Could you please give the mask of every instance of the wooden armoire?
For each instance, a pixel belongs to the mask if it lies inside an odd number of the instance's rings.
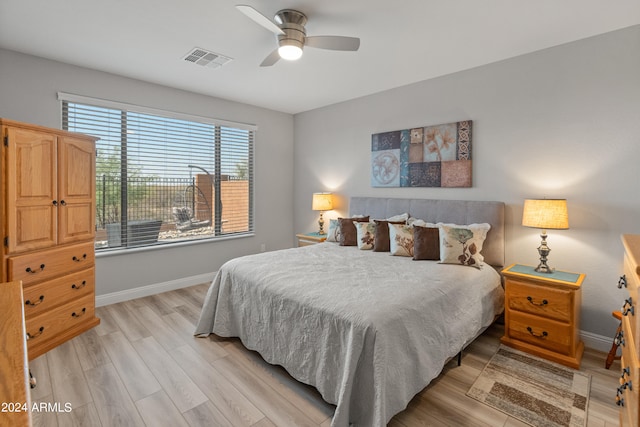
[[[22,281],[28,352],[29,361],[62,343],[97,325],[100,321],[95,315],[95,266],[94,262],[95,214],[95,141],[94,137],[4,119],[0,119],[1,139],[1,164],[0,211],[2,219],[2,261],[0,265],[0,278],[4,281]]]

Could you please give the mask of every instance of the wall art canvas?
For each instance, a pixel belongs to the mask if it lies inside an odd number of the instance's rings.
[[[472,187],[472,161],[471,152],[472,120],[373,134],[371,146],[371,187]]]

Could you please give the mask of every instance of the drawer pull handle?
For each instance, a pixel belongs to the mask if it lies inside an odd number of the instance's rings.
[[[60,203],[62,206],[66,206],[66,204],[65,200],[61,200]]]
[[[58,201],[57,200],[53,200],[52,202],[53,206],[57,206],[58,205]]]
[[[36,338],[42,334],[45,328],[43,327],[45,326],[41,326],[38,331],[38,332],[34,334],[29,333],[25,334],[27,335],[27,339],[32,339]]]
[[[85,287],[86,286],[86,282],[84,279],[80,285],[72,284],[71,288],[77,290],[79,290]]]
[[[627,389],[631,391],[633,390],[632,387],[632,381],[630,380],[621,385],[620,387],[622,390]]]
[[[527,296],[527,300],[533,305],[538,306],[544,306],[548,304],[548,301],[545,299],[541,300],[543,301],[539,303],[534,302],[532,297],[531,296]]]
[[[620,331],[616,336],[614,339],[614,343],[619,346],[625,346],[624,335],[623,331]]]
[[[28,267],[24,270],[28,273],[32,274],[36,274],[44,270],[45,266],[45,264],[41,264],[39,270],[32,270],[31,267]]]
[[[619,406],[624,407],[624,398],[622,397],[623,391],[622,391],[619,386],[616,393],[616,399],[615,397],[616,405]]]
[[[542,331],[542,333],[540,334],[536,334],[531,327],[527,327],[527,331],[533,336],[539,338],[546,338],[548,335],[547,331]]]
[[[73,256],[72,260],[76,262],[80,262],[86,260],[87,256],[86,252],[85,254],[83,254],[81,258],[79,258],[75,256]]]
[[[627,287],[626,275],[622,275],[619,279],[617,287],[620,289],[623,287]]]
[[[32,306],[36,306],[42,303],[45,297],[43,296],[45,295],[41,295],[35,302],[31,302],[31,300],[27,300],[25,301],[25,305]]]
[[[627,367],[622,369],[621,379],[623,379],[623,380],[628,376],[630,375],[630,367]]]
[[[632,315],[634,315],[634,308],[633,304],[632,297],[627,298],[621,309],[622,313],[622,315],[626,316],[629,312]]]
[[[86,314],[86,308],[83,308],[79,314],[78,314],[75,312],[74,312],[70,315],[75,318],[78,318]]]

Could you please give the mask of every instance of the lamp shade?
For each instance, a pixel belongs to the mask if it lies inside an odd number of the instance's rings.
[[[532,227],[542,229],[569,229],[567,204],[565,199],[526,199],[524,205],[522,223],[523,226]]]
[[[319,211],[327,211],[333,209],[332,198],[332,193],[314,193],[312,201],[312,210]]]

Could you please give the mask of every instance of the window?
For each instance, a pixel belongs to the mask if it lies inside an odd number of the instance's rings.
[[[96,177],[96,249],[127,248],[245,234],[253,232],[252,204],[253,182],[253,146],[255,127],[190,116],[65,94],[59,94],[62,104],[62,117],[63,129],[92,135],[101,138],[97,142]]]

